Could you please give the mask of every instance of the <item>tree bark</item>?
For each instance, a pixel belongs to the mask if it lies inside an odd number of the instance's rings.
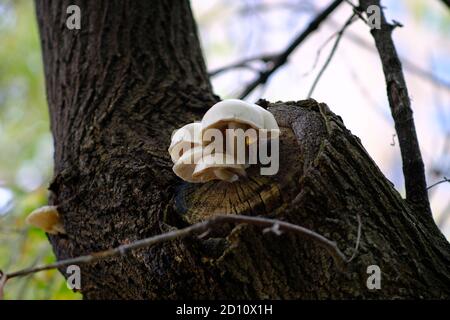
[[[172,164],[167,150],[173,130],[200,118],[206,109],[217,101],[207,77],[195,24],[188,1],[63,1],[35,0],[42,43],[48,99],[55,150],[55,166],[49,202],[59,206],[67,235],[48,236],[59,260],[110,248],[203,220],[216,213],[258,215],[280,219],[310,228],[336,241],[340,249],[349,256],[353,253],[358,229],[357,214],[362,218],[361,248],[347,270],[340,271],[326,252],[315,244],[293,235],[264,234],[254,227],[243,225],[226,227],[212,231],[205,239],[192,238],[170,242],[82,267],[82,292],[85,299],[129,299],[308,298],[450,298],[450,247],[429,215],[415,213],[416,209],[403,199],[379,170],[359,141],[326,106],[313,100],[271,103],[264,101],[257,102],[273,112],[282,129],[280,145],[280,172],[274,176],[260,176],[257,166],[251,169],[248,178],[235,183],[215,182],[192,184],[182,182],[171,171]],[[82,14],[81,30],[70,30],[65,27],[66,7],[74,2],[80,6]],[[381,290],[369,290],[366,285],[368,265],[379,265],[382,272]]]

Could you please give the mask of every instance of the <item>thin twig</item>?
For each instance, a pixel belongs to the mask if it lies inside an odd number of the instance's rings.
[[[446,177],[443,178],[443,179],[427,187],[427,190],[429,190],[434,187],[438,185],[446,182],[450,182],[450,179]]]
[[[221,73],[235,69],[242,68],[249,68],[247,69],[256,70],[250,64],[250,63],[255,62],[262,62],[266,64],[266,67],[268,63],[272,62],[276,59],[277,55],[258,55],[260,56],[249,57],[251,58],[246,58],[228,65],[219,68],[208,72],[209,77],[213,77]]]
[[[128,251],[145,248],[160,243],[183,238],[196,234],[204,235],[209,230],[213,229],[215,226],[227,223],[238,224],[247,224],[257,226],[276,233],[283,232],[288,232],[300,235],[313,241],[328,251],[335,261],[339,268],[341,268],[351,261],[358,250],[361,228],[361,222],[358,217],[359,222],[357,243],[354,254],[349,260],[338,247],[335,242],[309,229],[283,221],[259,217],[255,217],[239,215],[219,215],[211,219],[185,228],[168,232],[131,243],[118,246],[118,247],[99,252],[55,262],[51,264],[28,268],[9,273],[1,273],[0,284],[0,295],[2,295],[3,288],[7,281],[13,278],[27,275],[47,270],[62,268],[71,265],[81,265],[91,263],[115,256],[125,255]]]
[[[341,4],[343,0],[335,0],[325,9],[312,20],[305,30],[300,33],[287,47],[280,55],[278,55],[272,66],[266,70],[260,73],[259,77],[252,82],[244,89],[239,98],[243,99],[249,95],[255,88],[262,84],[266,83],[270,76],[279,68],[286,63],[290,55],[312,32],[316,30],[325,19]]]
[[[308,93],[307,98],[311,98],[311,96],[315,89],[321,77],[325,71],[332,59],[337,49],[339,43],[342,37],[344,32],[349,25],[354,21],[355,15],[356,14],[352,14],[350,18],[346,21],[342,28],[341,28],[337,34],[336,39],[328,57],[326,61],[321,69],[317,75]]]
[[[249,63],[256,62],[264,63],[266,68],[269,68],[271,64],[275,61],[277,56],[281,55],[282,53],[278,54],[264,54],[240,60],[211,71],[207,74],[211,77],[217,76],[221,73],[230,71],[241,68],[247,68],[257,72],[257,70],[251,67]],[[415,75],[421,78],[429,81],[433,84],[450,91],[450,83],[416,64],[404,56],[399,55],[399,57],[402,62],[405,69]],[[361,37],[350,31],[344,33],[343,37],[349,40],[360,47],[371,52],[376,52],[371,44]],[[308,71],[302,74],[301,76],[306,76],[314,70],[320,57],[321,52],[324,46],[338,34],[336,32],[326,40],[317,51],[313,67]],[[327,21],[334,26],[338,25],[330,19]]]
[[[345,0],[345,2],[351,6],[352,6],[353,10],[354,13],[366,24],[368,24],[368,22],[366,18],[362,15],[360,8],[359,8],[349,0]]]
[[[373,5],[378,6],[380,13],[380,28],[372,28],[371,33],[375,41],[384,72],[388,98],[392,116],[394,121],[402,158],[404,179],[405,179],[406,199],[410,202],[416,205],[429,214],[431,214],[426,182],[424,165],[416,132],[411,104],[400,61],[393,41],[391,35],[395,26],[387,22],[379,0],[360,0],[360,10],[366,13],[368,7]]]
[[[450,87],[450,82],[443,79],[429,71],[421,67],[411,60],[404,56],[399,55],[399,57],[402,62],[405,69],[415,75],[431,82],[435,85],[443,88],[449,91]],[[344,34],[344,37],[360,47],[368,51],[377,53],[376,49],[367,41],[363,38],[352,31],[349,31]],[[327,22],[334,26],[339,25],[331,19]]]
[[[318,63],[321,55],[322,51],[330,41],[337,37],[340,33],[340,30],[337,31],[330,36],[324,41],[316,52],[315,58],[312,66],[309,71],[304,72],[301,76],[303,77],[307,76],[313,72],[317,66]],[[329,19],[330,22],[333,19]]]

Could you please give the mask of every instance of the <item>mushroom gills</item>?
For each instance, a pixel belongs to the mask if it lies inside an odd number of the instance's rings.
[[[205,182],[218,179],[230,182],[234,182],[241,176],[246,176],[244,165],[236,164],[233,157],[229,154],[218,153],[206,155],[198,162],[192,175],[192,178],[197,182]]]

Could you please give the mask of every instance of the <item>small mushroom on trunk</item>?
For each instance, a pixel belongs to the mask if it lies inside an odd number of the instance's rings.
[[[33,211],[26,219],[26,223],[41,229],[46,232],[53,235],[60,234],[65,234],[64,227],[56,206],[44,206]]]

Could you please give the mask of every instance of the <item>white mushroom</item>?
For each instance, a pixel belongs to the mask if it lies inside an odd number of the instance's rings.
[[[41,229],[46,232],[53,235],[60,234],[65,234],[64,227],[60,217],[56,206],[44,206],[33,211],[26,219],[26,223]]]
[[[182,179],[189,182],[195,182],[192,176],[195,169],[196,165],[202,157],[203,153],[203,147],[199,146],[201,147],[196,147],[188,150],[176,161],[173,167],[173,170],[176,175]]]
[[[261,111],[262,108],[256,105],[248,103],[244,101],[235,99],[227,99],[217,103],[206,112],[202,120],[202,136],[204,137],[207,131],[213,129],[221,129],[224,134],[226,129],[233,129],[231,130],[241,129],[245,132],[247,129],[252,128],[256,130],[264,128],[264,117]],[[232,154],[237,155],[237,137],[227,137],[225,144],[225,152]],[[246,139],[246,144],[250,144],[254,142]]]
[[[234,157],[228,154],[217,153],[213,154],[205,155],[196,166],[194,171],[192,177],[195,182],[205,182],[213,180],[222,180],[230,182],[233,182],[239,179],[240,176],[246,176],[245,168],[244,165],[236,164]]]
[[[168,150],[174,163],[188,150],[202,145],[201,132],[202,124],[197,122],[195,122],[186,125],[176,131],[175,132],[172,137],[170,146]]]
[[[251,163],[257,163],[256,154],[258,140],[264,143],[279,136],[279,127],[273,115],[268,111],[258,105],[235,99],[228,99],[217,103],[208,110],[200,123],[191,123],[176,131],[172,138],[169,152],[174,163],[173,170],[177,176],[188,182],[206,182],[212,180],[236,181],[241,176],[245,176],[245,170]],[[242,129],[244,134],[237,130]],[[227,129],[232,131],[226,132]],[[253,131],[247,129],[255,129]]]
[[[224,129],[241,129],[245,130],[251,127],[257,130],[264,129],[268,130],[271,139],[279,137],[279,127],[272,113],[258,105],[235,99],[227,99],[217,103],[206,112],[202,120],[202,135],[207,130],[211,128]],[[248,145],[256,141],[247,141]]]
[[[193,183],[205,182],[213,180],[222,180],[232,182],[237,180],[241,176],[245,176],[245,166],[238,164],[236,164],[232,156],[220,153],[210,154],[209,152],[209,148],[197,147],[185,152],[178,160],[173,167],[174,173],[185,181]]]
[[[244,101],[236,99],[227,99],[217,103],[206,112],[202,120],[202,133],[211,128],[231,128],[231,129],[252,127],[256,129],[264,128],[264,117],[262,112],[263,108],[257,105],[248,103]]]

